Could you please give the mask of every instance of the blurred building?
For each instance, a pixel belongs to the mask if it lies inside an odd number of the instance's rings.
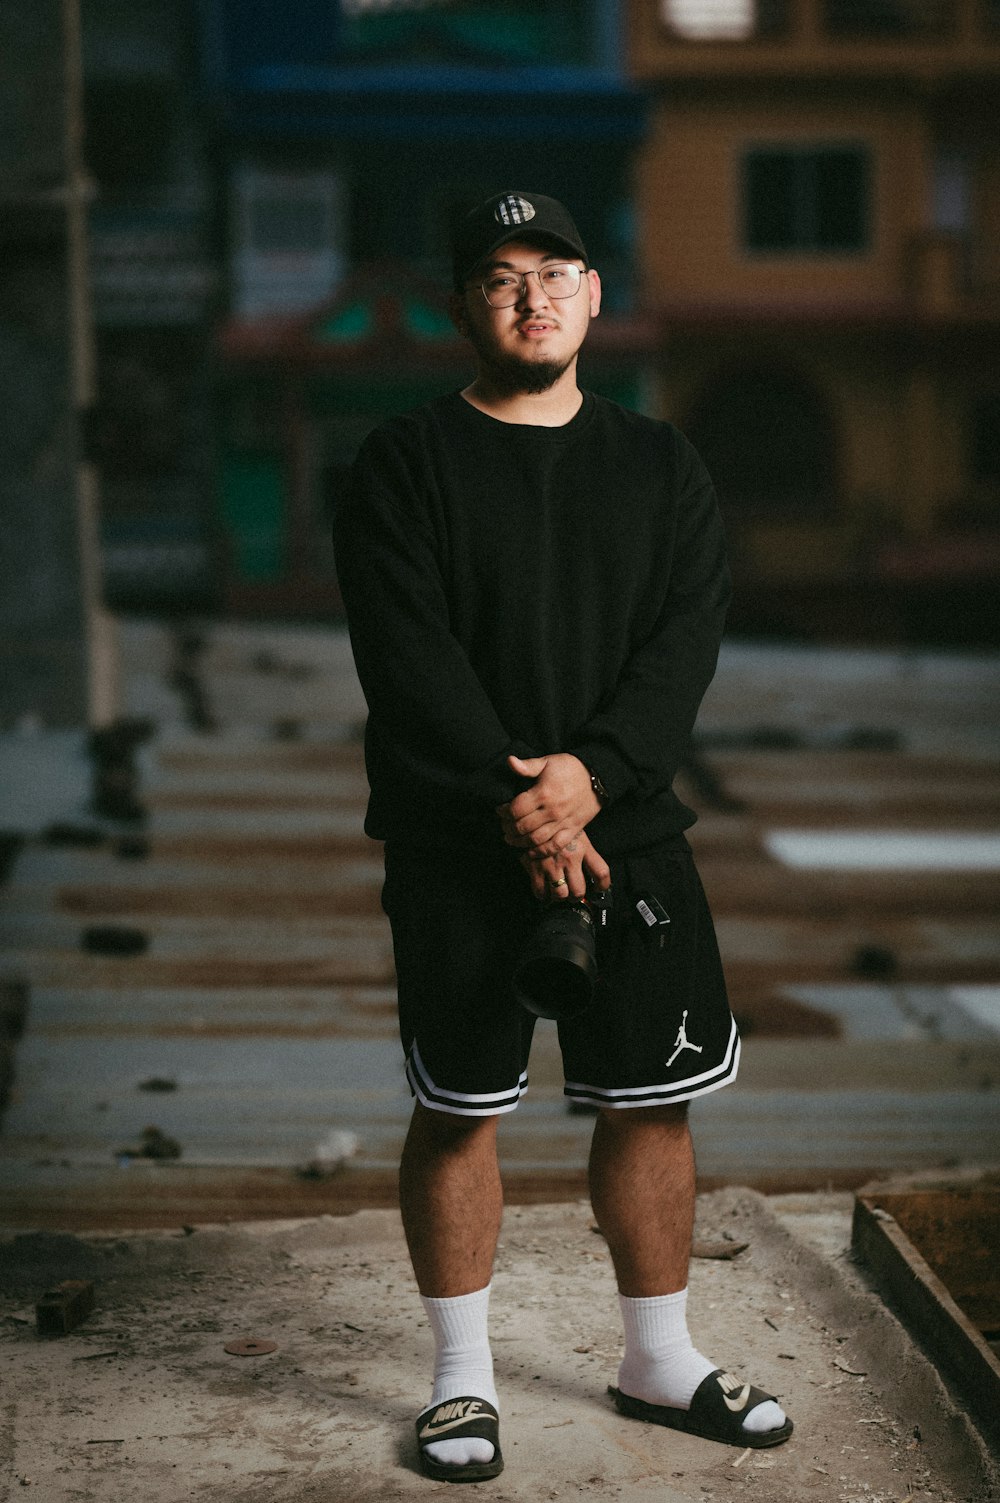
[[[640,161],[637,210],[644,297],[659,315],[662,412],[683,426],[704,455],[724,499],[739,570],[734,627],[822,635],[997,641],[994,582],[1000,561],[1000,6],[996,0],[630,0],[630,56],[633,76],[654,94],[653,124]]]
[[[203,0],[202,50],[205,95],[226,215],[225,256],[229,311],[220,335],[222,401],[219,464],[222,518],[228,551],[225,600],[229,609],[326,612],[335,598],[329,522],[338,487],[363,434],[382,417],[466,381],[471,360],[447,319],[449,223],[453,207],[510,186],[558,194],[573,204],[585,241],[609,278],[608,314],[591,360],[591,381],[632,402],[644,400],[644,354],[655,346],[655,329],[635,317],[631,164],[645,125],[643,96],[625,77],[619,0],[341,0]]]
[[[101,477],[101,527],[106,596],[114,607],[186,610],[214,602],[221,546],[215,520],[211,332],[218,313],[220,239],[216,179],[199,91],[196,0],[82,0],[85,135],[84,152],[91,189],[89,216],[90,282],[97,355],[97,391],[90,424],[89,451]]]
[[[87,435],[101,477],[106,591],[113,606],[324,614],[336,603],[328,517],[347,464],[373,422],[465,379],[469,354],[447,322],[447,223],[452,205],[511,185],[566,198],[605,281],[606,303],[584,355],[586,384],[679,422],[704,453],[724,499],[737,567],[735,629],[888,639],[995,641],[999,628],[986,585],[1000,566],[1000,194],[1000,0],[346,0],[82,0],[92,285],[99,385]]]

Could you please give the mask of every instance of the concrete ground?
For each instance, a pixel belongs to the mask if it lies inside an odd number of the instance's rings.
[[[350,1216],[109,1237],[23,1234],[0,1251],[3,1402],[0,1408],[0,1498],[81,1503],[140,1498],[146,1503],[378,1503],[456,1493],[418,1472],[412,1421],[426,1400],[430,1339],[411,1281],[398,1216],[377,1209]],[[732,1188],[699,1199],[698,1234],[711,1250],[746,1241],[748,1248],[733,1259],[697,1258],[691,1270],[692,1331],[707,1353],[778,1394],[797,1426],[783,1447],[750,1453],[622,1419],[605,1393],[618,1368],[620,1334],[610,1261],[586,1203],[508,1208],[494,1281],[492,1323],[506,1468],[500,1478],[470,1487],[470,1495],[506,1503],[572,1498],[690,1503],[979,1503],[1000,1497],[998,1466],[935,1371],[869,1287],[849,1255],[850,1196],[818,1194],[770,1198]],[[33,1331],[31,1301],[48,1281],[73,1276],[95,1280],[98,1300],[91,1318],[65,1337],[42,1340]],[[226,1344],[248,1337],[275,1345],[266,1355],[232,1355]]]

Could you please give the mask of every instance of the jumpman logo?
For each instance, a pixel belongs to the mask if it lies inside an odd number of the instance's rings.
[[[695,1045],[688,1041],[686,1033],[686,1019],[689,1011],[685,1009],[682,1015],[681,1023],[676,1038],[674,1051],[666,1063],[668,1068],[672,1065],[680,1053],[685,1049],[689,1049],[700,1054],[702,1050],[702,1046]]]

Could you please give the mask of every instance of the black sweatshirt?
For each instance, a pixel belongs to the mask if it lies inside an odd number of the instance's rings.
[[[730,588],[723,533],[711,481],[695,451],[676,429],[585,392],[578,415],[561,428],[509,424],[490,418],[455,393],[382,425],[365,440],[334,522],[336,559],[359,675],[370,710],[365,749],[371,792],[366,828],[370,836],[435,846],[496,846],[502,841],[495,809],[530,785],[507,769],[506,756],[571,752],[600,777],[609,798],[587,830],[598,852],[609,858],[686,829],[696,818],[671,791],[703,695],[714,673]]]

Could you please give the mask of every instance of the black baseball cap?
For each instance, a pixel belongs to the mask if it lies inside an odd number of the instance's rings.
[[[456,286],[461,286],[478,263],[507,242],[517,239],[541,239],[552,244],[573,258],[589,261],[580,234],[570,214],[560,202],[550,197],[526,191],[507,191],[493,196],[456,220],[452,234],[453,273]]]

